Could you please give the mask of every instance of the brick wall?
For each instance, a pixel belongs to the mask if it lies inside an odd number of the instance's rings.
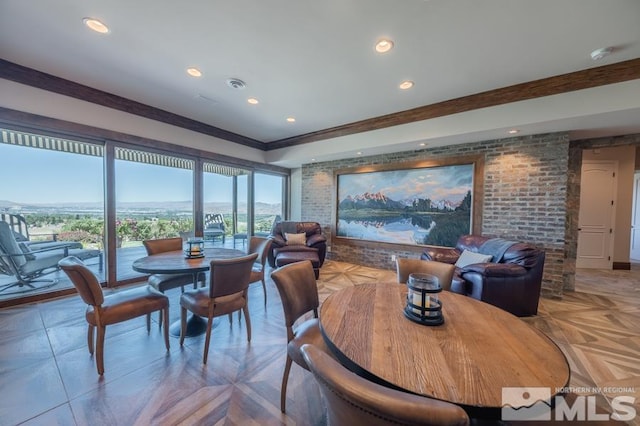
[[[480,155],[484,157],[484,193],[482,215],[482,234],[533,243],[546,251],[545,271],[543,281],[543,294],[552,297],[561,297],[565,280],[572,279],[571,270],[565,271],[565,241],[567,209],[567,187],[569,156],[569,142],[567,133],[555,133],[466,144],[383,155],[309,164],[302,166],[302,220],[311,220],[320,222],[327,236],[331,236],[333,208],[335,210],[334,171],[366,165],[390,164],[421,160],[452,158],[461,156]],[[394,269],[395,265],[391,260],[391,255],[417,257],[422,249],[418,247],[398,246],[391,249],[370,244],[365,247],[339,243],[330,239],[331,251],[328,258],[379,268]]]

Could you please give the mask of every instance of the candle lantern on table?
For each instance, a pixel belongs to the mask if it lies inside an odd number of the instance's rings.
[[[204,257],[204,240],[200,238],[189,238],[186,243],[185,256],[188,258],[200,258]]]
[[[418,273],[414,273],[409,275],[407,283],[407,299],[404,313],[406,317],[415,322],[426,325],[440,325],[445,321],[442,312],[442,305],[438,295],[442,290],[437,277],[430,274]]]

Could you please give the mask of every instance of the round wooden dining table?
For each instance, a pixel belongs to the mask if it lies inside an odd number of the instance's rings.
[[[333,293],[323,303],[320,310],[320,326],[327,344],[345,366],[361,376],[389,387],[424,396],[454,403],[462,407],[473,417],[499,419],[503,402],[503,389],[516,387],[529,388],[535,387],[550,388],[552,397],[568,385],[570,374],[569,366],[563,353],[548,337],[519,318],[492,305],[461,295],[445,291],[439,294],[445,323],[437,326],[428,326],[414,322],[405,317],[403,310],[406,304],[407,286],[396,283],[378,283],[353,286]]]
[[[189,273],[193,275],[194,288],[197,284],[199,274],[204,273],[210,269],[210,262],[215,259],[228,259],[246,255],[244,251],[234,249],[215,247],[215,248],[204,248],[204,257],[194,258],[187,258],[183,251],[172,251],[145,256],[134,261],[132,265],[132,269],[138,272],[152,274],[184,274]],[[188,319],[186,337],[191,337],[203,334],[206,329],[206,319],[192,314]],[[170,325],[170,334],[173,336],[180,336],[180,320]]]

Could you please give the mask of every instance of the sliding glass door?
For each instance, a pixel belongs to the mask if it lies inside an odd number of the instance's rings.
[[[57,269],[57,260],[65,253],[79,256],[101,280],[105,277],[104,236],[103,150],[101,145],[12,131],[3,129],[0,147],[0,219],[13,234],[5,234],[0,243],[0,300],[4,300],[72,288],[71,283]],[[29,275],[15,271],[16,261],[26,262],[21,269],[30,271]],[[16,247],[26,254],[19,257],[14,252]]]
[[[285,180],[283,176],[260,173],[254,173],[254,231],[256,235],[266,236],[270,234],[271,228],[274,222],[285,219],[284,208]]]
[[[117,279],[122,280],[140,275],[131,269],[132,261],[147,254],[142,243],[145,239],[152,239],[182,236],[186,238],[194,233],[193,212],[193,175],[194,161],[187,159],[143,151],[120,148],[116,148],[115,155],[116,235]]]

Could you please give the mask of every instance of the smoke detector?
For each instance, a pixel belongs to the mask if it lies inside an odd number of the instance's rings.
[[[604,47],[606,48],[602,48],[592,51],[590,55],[592,60],[596,61],[602,59],[612,53],[614,49],[611,47]]]
[[[226,82],[228,86],[234,89],[239,89],[239,90],[243,89],[247,86],[246,85],[242,80],[235,78],[229,78]]]

